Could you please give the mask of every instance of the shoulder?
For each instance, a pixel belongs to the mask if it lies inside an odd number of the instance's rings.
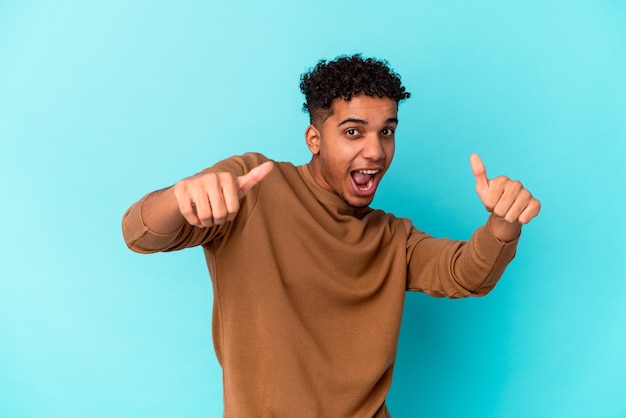
[[[263,163],[271,160],[263,154],[254,152],[248,152],[244,154],[232,156],[222,160],[210,167],[201,171],[204,172],[229,172],[235,175],[240,176],[244,175],[251,170]]]
[[[362,218],[372,225],[376,225],[380,227],[385,227],[391,229],[394,233],[398,233],[408,237],[415,228],[414,228],[411,220],[407,218],[398,217],[391,213],[380,209],[372,209]]]

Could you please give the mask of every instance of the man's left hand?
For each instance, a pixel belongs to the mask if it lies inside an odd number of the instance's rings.
[[[531,193],[523,187],[522,183],[516,180],[512,180],[505,176],[501,176],[491,179],[487,178],[485,165],[477,154],[472,154],[470,158],[471,167],[476,180],[476,190],[480,199],[488,211],[492,213],[491,220],[491,231],[499,240],[507,242],[512,241],[519,235],[522,224],[526,224],[539,214],[541,203],[533,197]]]

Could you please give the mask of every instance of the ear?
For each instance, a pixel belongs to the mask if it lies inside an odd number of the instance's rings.
[[[320,148],[320,143],[321,135],[318,129],[312,124],[307,127],[305,134],[305,138],[307,145],[309,149],[313,155],[318,155]]]

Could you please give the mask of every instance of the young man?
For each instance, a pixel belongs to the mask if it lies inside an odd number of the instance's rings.
[[[128,210],[122,223],[126,244],[136,252],[171,251],[202,244],[214,288],[213,335],[216,354],[223,369],[225,417],[381,417],[390,416],[384,402],[391,383],[405,292],[409,290],[453,298],[484,295],[492,289],[514,255],[521,227],[539,213],[539,203],[519,182],[503,177],[488,180],[483,164],[475,154],[470,158],[478,195],[491,215],[467,242],[433,238],[416,229],[408,220],[368,207],[394,155],[398,102],[409,97],[398,77],[384,62],[355,55],[322,62],[302,77],[301,86],[311,118],[304,137],[313,157],[309,164],[301,166],[271,161],[263,155],[251,153],[230,158],[169,188],[148,194]]]

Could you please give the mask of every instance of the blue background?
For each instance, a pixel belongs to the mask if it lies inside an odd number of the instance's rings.
[[[321,59],[356,52],[388,59],[414,97],[401,105],[396,158],[373,205],[412,219],[418,227],[435,235],[465,239],[487,216],[475,193],[468,157],[478,151],[492,176],[503,174],[520,179],[543,202],[542,214],[524,230],[517,257],[499,285],[487,298],[452,301],[408,294],[393,385],[388,401],[393,417],[626,417],[625,195],[626,117],[626,2],[605,0],[454,1],[444,0],[204,2],[120,1],[19,1],[0,0],[0,232],[0,417],[204,417],[222,414],[221,375],[211,344],[211,286],[200,249],[142,257],[127,250],[121,237],[120,218],[127,207],[149,190],[165,187],[227,156],[253,150],[277,159],[305,163],[310,158],[302,136],[308,120],[302,110],[298,76]]]

